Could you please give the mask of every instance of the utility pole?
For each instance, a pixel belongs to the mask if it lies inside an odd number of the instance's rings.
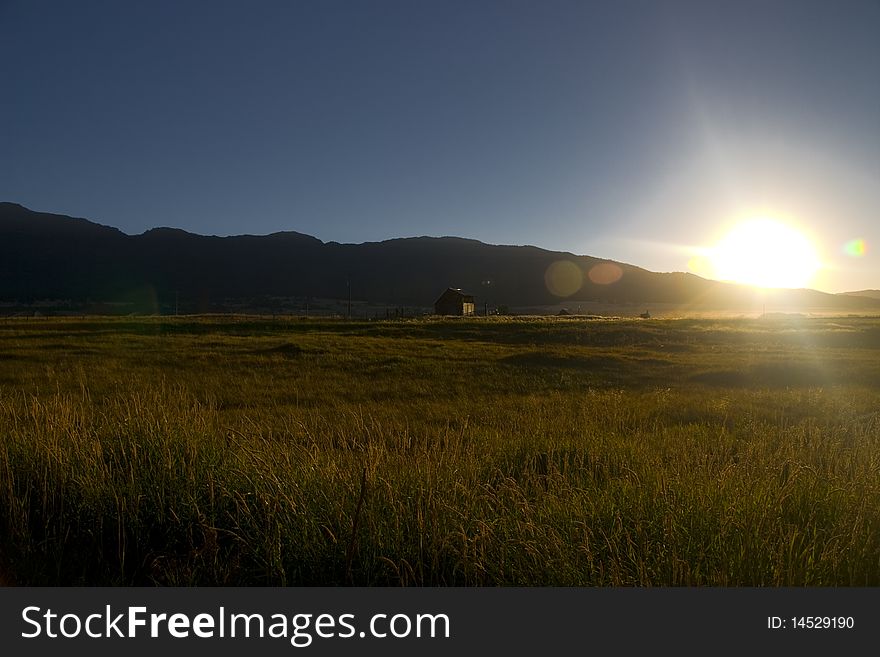
[[[179,290],[175,290],[175,316],[179,315]]]
[[[348,318],[350,321],[352,316],[351,313],[351,286],[350,275],[347,279],[348,302]]]
[[[484,316],[488,316],[488,297],[489,293],[492,283],[492,279],[486,279],[482,281],[481,280],[481,284],[484,288],[486,292],[486,297],[484,301]]]

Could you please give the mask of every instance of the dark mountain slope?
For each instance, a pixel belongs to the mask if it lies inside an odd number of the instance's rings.
[[[207,310],[227,301],[271,297],[347,298],[349,283],[353,300],[428,307],[446,287],[461,287],[477,297],[478,304],[521,306],[587,302],[691,305],[696,308],[755,308],[755,292],[749,288],[713,282],[685,273],[655,273],[631,265],[526,246],[497,246],[455,237],[418,237],[359,244],[325,243],[297,232],[282,232],[264,236],[245,235],[228,237],[202,236],[171,228],[158,228],[134,236],[78,218],[35,212],[13,203],[0,203],[0,301],[26,303],[42,299],[62,299],[74,302],[130,302],[168,308],[177,297],[188,310]],[[879,300],[855,296],[831,295],[809,290],[767,292],[766,298],[776,304],[858,310],[880,307]],[[564,273],[565,285],[548,285],[548,272]]]

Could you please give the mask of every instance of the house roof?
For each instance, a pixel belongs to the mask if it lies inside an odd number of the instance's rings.
[[[473,303],[473,296],[464,293],[458,288],[448,288],[437,300],[435,304],[443,302],[450,302]]]

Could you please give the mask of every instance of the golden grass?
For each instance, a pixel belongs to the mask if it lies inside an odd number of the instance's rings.
[[[880,320],[853,318],[830,319],[606,321],[489,318],[366,323],[244,318],[148,318],[7,321],[0,326],[0,550],[17,582],[27,584],[146,584],[659,585],[880,585]]]

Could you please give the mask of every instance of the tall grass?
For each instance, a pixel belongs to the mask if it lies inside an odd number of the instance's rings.
[[[0,553],[13,580],[25,584],[129,584],[674,585],[880,585],[880,416],[877,412],[877,322],[857,319],[789,323],[504,321],[375,323],[245,322],[171,320],[9,323],[0,327]]]

